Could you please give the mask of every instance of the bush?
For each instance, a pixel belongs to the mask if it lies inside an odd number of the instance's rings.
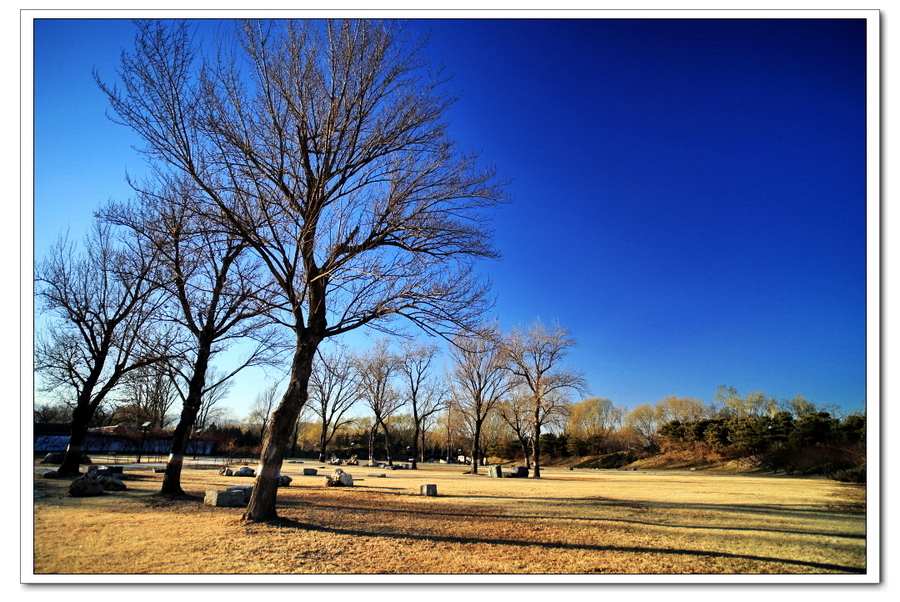
[[[862,484],[866,483],[866,466],[859,467],[848,469],[843,469],[835,471],[830,477],[834,480],[847,483],[857,483]]]

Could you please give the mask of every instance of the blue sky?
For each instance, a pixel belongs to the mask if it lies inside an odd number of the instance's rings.
[[[866,396],[866,28],[865,20],[677,19],[413,20],[411,32],[431,35],[427,55],[455,75],[449,87],[462,95],[448,116],[454,137],[509,179],[512,203],[498,209],[493,226],[502,260],[479,266],[494,285],[495,313],[504,328],[557,319],[578,342],[568,364],[583,371],[591,392],[625,408],[675,395],[711,400],[720,383],[785,399],[800,392],[819,405],[838,404],[848,411],[862,409]],[[120,50],[131,45],[134,30],[128,20],[36,21],[34,64],[34,231],[35,257],[39,257],[63,228],[80,237],[101,202],[131,195],[123,176],[143,172],[142,160],[130,147],[140,142],[104,116],[106,101],[92,80],[91,68],[113,81]],[[248,374],[228,400],[239,416],[261,388],[258,377]]]

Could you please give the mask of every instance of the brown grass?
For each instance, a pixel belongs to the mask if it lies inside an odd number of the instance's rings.
[[[357,466],[344,468],[357,480],[354,488],[324,488],[323,480],[332,469],[308,460],[304,465],[286,463],[284,469],[294,482],[279,491],[279,521],[263,524],[243,523],[240,509],[203,506],[203,492],[238,484],[253,484],[253,479],[219,476],[215,469],[186,468],[182,482],[190,497],[171,501],[157,495],[162,477],[145,465],[126,471],[138,478],[126,481],[129,490],[91,498],[71,498],[67,492],[68,480],[35,479],[34,526],[34,573],[40,575],[99,574],[155,575],[212,574],[392,574],[396,575],[507,574],[581,575],[590,574],[852,574],[866,571],[865,488],[813,478],[749,475],[712,475],[699,472],[567,470],[549,467],[541,479],[491,479],[484,475],[465,475],[461,466],[428,465],[416,471],[394,471]],[[419,496],[420,484],[436,483],[439,497]],[[302,476],[302,467],[319,467],[319,476]]]

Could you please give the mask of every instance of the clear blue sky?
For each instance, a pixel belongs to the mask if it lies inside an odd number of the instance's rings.
[[[465,20],[413,20],[411,30],[431,34],[427,54],[455,75],[450,87],[462,95],[449,114],[452,135],[509,179],[513,203],[499,209],[493,226],[502,260],[480,266],[494,284],[497,317],[505,329],[535,320],[560,321],[578,342],[568,364],[583,371],[592,393],[625,408],[675,395],[711,400],[720,383],[785,399],[800,392],[819,405],[838,404],[848,411],[862,409],[866,398],[866,26],[863,20],[732,20],[649,19]],[[130,147],[140,141],[105,117],[106,101],[92,80],[92,67],[113,81],[120,50],[131,46],[134,31],[128,20],[54,20],[35,23],[34,182],[35,255],[39,258],[63,228],[80,237],[101,202],[131,195],[123,176],[143,172],[142,159]],[[237,387],[230,403],[239,417],[262,385],[250,376]]]

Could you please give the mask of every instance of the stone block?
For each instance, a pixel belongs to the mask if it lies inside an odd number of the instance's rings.
[[[244,507],[244,491],[206,491],[204,500],[204,504],[219,507]]]
[[[420,488],[420,495],[433,497],[438,495],[437,492],[437,484],[423,484]]]
[[[243,496],[243,503],[245,504],[249,503],[252,494],[253,486],[251,485],[239,485],[237,486],[232,486],[227,488],[225,492],[236,491],[242,492]]]
[[[501,466],[497,465],[493,465],[488,467],[488,476],[492,478],[502,478],[503,476],[502,470]]]
[[[313,468],[303,468],[303,475],[306,476],[313,476],[317,475],[317,470]]]

